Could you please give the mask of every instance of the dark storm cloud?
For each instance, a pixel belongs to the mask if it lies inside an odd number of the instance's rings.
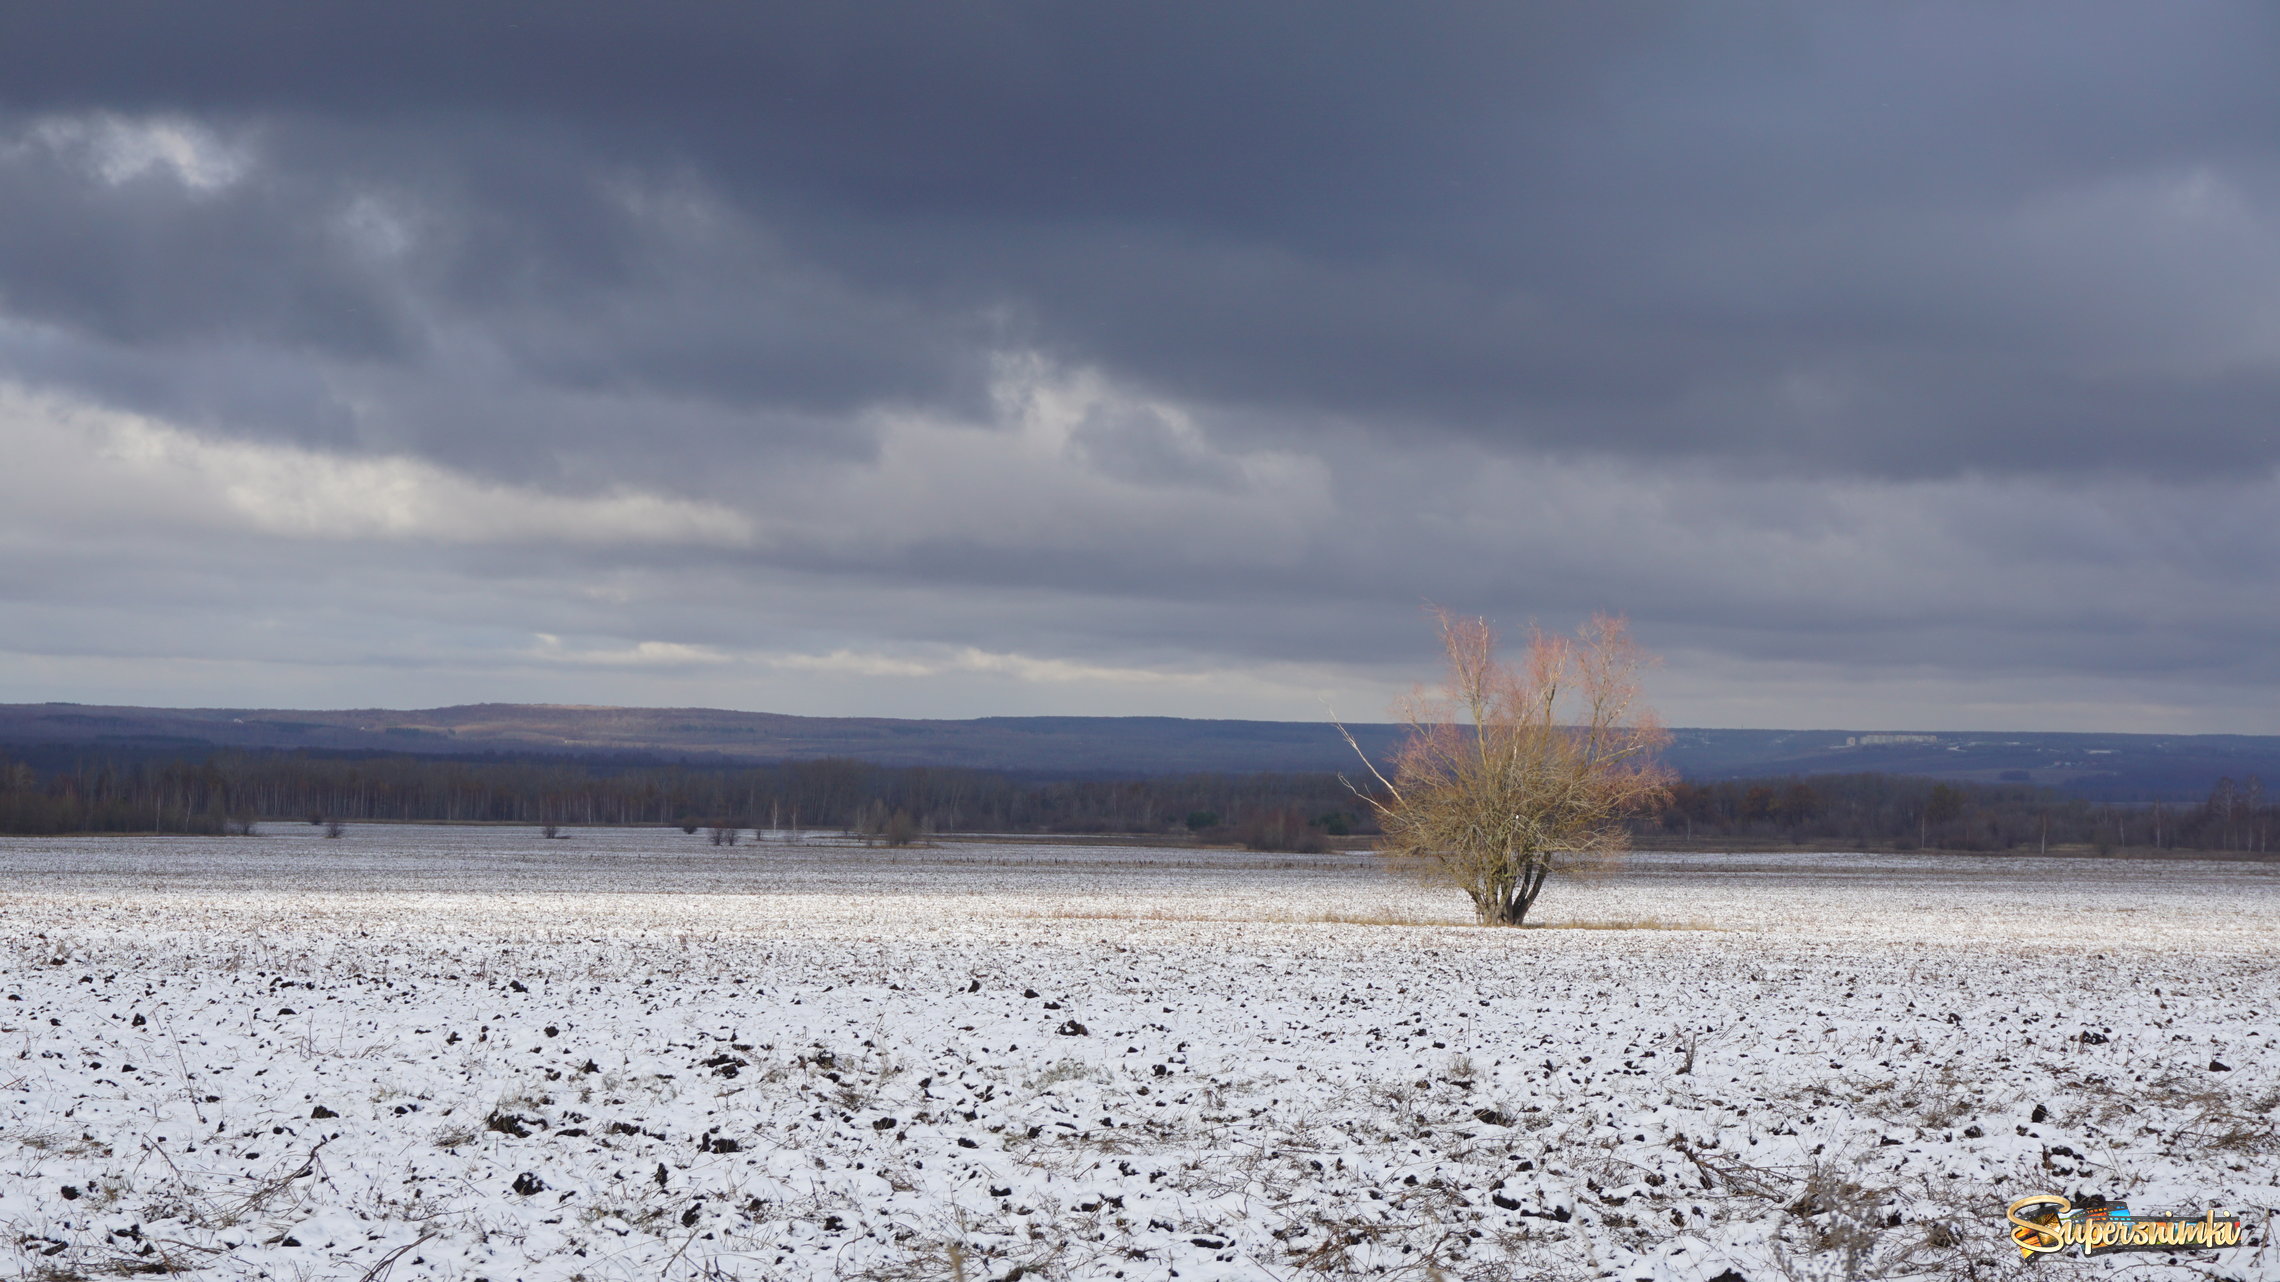
[[[525,471],[544,457],[591,455],[601,470],[637,462],[670,474],[741,445],[844,450],[845,412],[880,402],[977,403],[986,347],[974,318],[851,287],[826,265],[799,261],[750,225],[675,207],[688,181],[604,163],[549,128],[460,130],[429,143],[388,130],[296,119],[201,134],[243,172],[201,188],[162,165],[118,158],[117,125],[23,116],[18,144],[0,158],[0,196],[13,215],[0,228],[0,305],[18,324],[0,339],[14,374],[89,390],[102,399],[186,419],[324,444],[415,450],[498,473]],[[629,421],[688,453],[675,459],[624,450]]]
[[[1492,444],[1904,475],[2113,466],[2181,473],[2268,465],[2280,449],[2270,320],[2280,107],[2274,20],[2259,6],[1833,9],[1815,6],[1215,6],[149,6],[20,6],[0,21],[0,98],[17,112],[175,112],[245,138],[259,175],[240,190],[187,194],[154,177],[90,194],[35,156],[10,171],[0,284],[13,311],[130,346],[236,337],[368,365],[434,366],[438,339],[489,343],[511,388],[621,391],[815,414],[893,402],[974,408],[992,351],[1015,346],[1098,367],[1167,396],[1296,422],[1329,417]],[[359,263],[339,224],[360,196],[407,209],[419,247],[404,264]],[[702,226],[626,203],[629,189],[714,202]]]
[[[145,4],[0,9],[0,425],[16,469],[0,469],[0,651],[296,664],[309,691],[379,672],[459,671],[470,696],[505,662],[829,675],[849,684],[917,671],[1076,679],[1033,658],[1123,672],[1125,711],[1160,710],[1163,673],[1243,672],[1182,708],[1311,713],[1274,667],[1309,662],[1378,679],[1422,649],[1421,602],[1558,626],[1610,606],[1692,663],[1697,694],[1820,663],[1837,700],[1936,674],[1952,707],[2013,706],[1986,689],[2047,669],[2037,708],[2130,686],[2147,707],[2229,709],[2269,697],[2280,344],[2280,17],[2259,5],[831,5]],[[278,584],[306,585],[313,613],[270,612]],[[930,711],[1000,710],[951,691]]]
[[[491,115],[565,121],[603,146],[670,147],[771,187],[783,179],[894,208],[990,217],[1168,217],[1279,232],[1297,211],[1317,226],[1407,198],[1402,191],[1354,192],[1346,181],[1418,171],[1469,145],[1471,116],[1572,91],[1656,19],[1653,7],[1611,4],[1587,10],[1457,5],[1420,13],[1273,4],[1181,9],[1043,4],[639,7],[416,4],[330,11],[279,2],[194,11],[159,4],[111,7],[100,14],[18,11],[6,21],[7,97],[19,105],[272,114],[311,110],[354,118]]]

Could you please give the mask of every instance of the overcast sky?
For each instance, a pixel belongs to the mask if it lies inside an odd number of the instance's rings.
[[[1371,719],[1432,665],[1429,600],[1521,629],[1618,611],[1665,661],[1651,690],[1676,725],[2280,732],[2280,10],[2264,4],[702,4],[148,3],[0,9],[0,700],[325,707],[508,701],[706,705],[820,714],[1122,713]]]

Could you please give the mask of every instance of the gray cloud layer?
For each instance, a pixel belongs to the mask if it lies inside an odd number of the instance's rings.
[[[2273,713],[2273,504],[2280,447],[2280,24],[2264,6],[1432,6],[621,6],[19,6],[0,21],[0,427],[16,459],[0,529],[11,696],[381,703],[484,697],[716,702],[812,711],[1150,710],[1311,715],[1317,690],[1366,707],[1419,670],[1421,597],[1518,621],[1624,609],[1671,659],[1665,697],[1680,720],[2263,729]]]

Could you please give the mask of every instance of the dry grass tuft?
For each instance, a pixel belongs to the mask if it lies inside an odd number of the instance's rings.
[[[1150,907],[1129,909],[1082,908],[1046,909],[1017,915],[1025,919],[1161,922],[1191,922],[1428,927],[1476,927],[1475,921],[1451,915],[1422,915],[1387,909],[1368,911],[1325,911],[1305,914],[1251,913],[1232,913],[1199,907],[1191,911],[1176,908]]]
[[[1565,922],[1531,922],[1520,928],[1530,930],[1644,931],[1717,931],[1725,928],[1707,922],[1688,920],[1676,921],[1642,918],[1580,920]]]
[[[1281,914],[1268,911],[1253,913],[1233,913],[1199,906],[1191,911],[1175,907],[1152,906],[1143,908],[1049,908],[1018,914],[1025,919],[1163,922],[1203,922],[1490,929],[1468,916],[1415,913],[1391,907],[1359,910],[1329,910],[1300,914]],[[1656,931],[1712,931],[1726,929],[1706,921],[1639,918],[1608,918],[1555,922],[1529,922],[1519,928],[1527,930]]]
[[[1427,927],[1473,927],[1478,923],[1451,916],[1426,916],[1404,913],[1394,910],[1380,910],[1368,912],[1350,912],[1328,911],[1311,914],[1306,916],[1283,919],[1308,924]]]

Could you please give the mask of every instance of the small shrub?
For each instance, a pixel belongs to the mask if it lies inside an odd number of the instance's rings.
[[[882,833],[883,843],[891,847],[905,847],[913,844],[920,836],[920,824],[905,810],[897,809],[886,820]]]

